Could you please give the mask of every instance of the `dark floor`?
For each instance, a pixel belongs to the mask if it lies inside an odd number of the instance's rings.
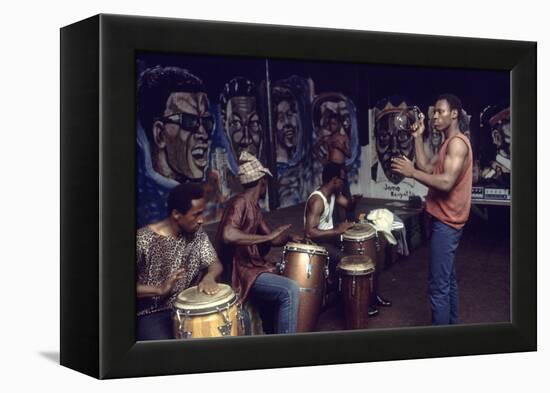
[[[456,257],[456,266],[459,285],[459,315],[460,323],[489,323],[510,321],[510,242],[509,207],[482,207],[482,214],[473,213],[464,231]],[[407,257],[401,257],[391,263],[387,263],[380,273],[379,293],[393,302],[392,307],[380,307],[379,315],[369,320],[369,328],[384,328],[429,325],[431,316],[427,295],[427,285],[429,254],[429,244],[426,239]],[[299,205],[266,214],[266,221],[273,227],[290,223],[294,225],[290,231],[295,235],[303,231],[303,205]],[[344,330],[344,318],[340,305],[336,304],[323,310],[319,318],[317,331]],[[275,261],[280,259],[282,251],[280,247],[271,249],[267,257]],[[213,224],[205,228],[212,238],[217,225]],[[357,213],[370,210],[364,203],[358,206]]]

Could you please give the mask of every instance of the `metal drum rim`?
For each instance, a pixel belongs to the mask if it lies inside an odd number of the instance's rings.
[[[175,312],[181,311],[185,314],[191,316],[205,315],[212,314],[216,313],[220,311],[224,311],[230,308],[237,303],[237,296],[234,294],[232,298],[225,302],[219,305],[215,306],[209,306],[204,308],[198,309],[190,309],[185,307],[187,306],[180,303],[175,302],[173,307]]]
[[[289,246],[288,244],[284,246],[284,251],[298,252],[300,253],[318,255],[327,256],[328,252],[324,247],[320,246],[314,246],[317,247],[321,247],[324,249],[306,249],[298,247],[293,246]],[[296,244],[298,243],[293,243]]]

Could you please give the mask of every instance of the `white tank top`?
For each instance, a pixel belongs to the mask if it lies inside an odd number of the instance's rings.
[[[332,217],[334,208],[335,198],[335,194],[331,195],[330,204],[328,203],[326,198],[323,193],[318,190],[310,194],[306,202],[304,213],[304,225],[305,225],[307,205],[311,197],[315,195],[319,195],[323,201],[324,207],[323,211],[321,215],[319,225],[316,227],[320,230],[328,230],[333,229],[333,221]]]

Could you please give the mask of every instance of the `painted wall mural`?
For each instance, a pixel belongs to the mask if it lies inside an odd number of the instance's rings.
[[[310,193],[320,185],[323,165],[330,161],[344,163],[351,192],[374,198],[405,200],[414,195],[425,196],[428,190],[422,184],[395,174],[390,169],[392,156],[405,155],[414,161],[414,142],[408,130],[417,107],[427,115],[427,131],[424,136],[424,151],[432,157],[444,141],[444,136],[432,127],[433,100],[440,92],[440,79],[455,87],[465,106],[479,114],[479,124],[470,122],[471,116],[463,112],[461,130],[470,137],[474,151],[474,199],[499,200],[509,198],[511,129],[509,104],[488,104],[502,98],[505,103],[510,83],[506,73],[426,70],[412,67],[396,69],[392,67],[295,61],[169,54],[137,53],[136,58],[137,123],[136,136],[137,190],[137,225],[141,226],[164,218],[166,214],[166,196],[170,189],[182,182],[195,182],[204,185],[207,202],[205,222],[215,222],[220,218],[227,200],[242,190],[237,178],[238,157],[244,150],[254,155],[275,174],[267,200],[260,206],[265,210],[290,206],[305,202]],[[402,94],[386,95],[390,91],[402,91]],[[404,97],[412,92],[413,101]]]
[[[482,146],[480,157],[477,161],[477,176],[474,176],[474,197],[482,199],[510,200],[511,158],[511,142],[512,132],[510,120],[510,106],[505,103],[488,105],[480,114],[480,131],[487,141],[489,138],[491,143],[487,143]]]
[[[271,84],[270,94],[272,127],[272,132],[275,148],[275,158],[277,170],[278,197],[279,207],[291,206],[303,202],[309,194],[312,184],[312,179],[310,154],[311,122],[310,99],[310,89],[311,81],[302,77],[294,75],[287,78],[278,80]]]
[[[138,223],[144,223],[159,219],[165,215],[165,200],[168,191],[179,183],[191,181],[200,181],[204,179],[208,163],[208,155],[212,133],[214,129],[214,118],[210,110],[210,104],[202,80],[187,70],[177,67],[165,67],[157,66],[144,70],[140,75],[137,86],[138,96],[138,112],[139,126],[137,131],[138,195]]]
[[[415,156],[414,145],[414,140],[409,129],[414,122],[414,105],[410,100],[403,96],[396,95],[381,99],[376,104],[370,111],[370,139],[369,148],[363,149],[369,165],[363,167],[361,178],[366,180],[368,184],[366,194],[371,197],[384,199],[407,200],[412,196],[425,196],[428,188],[413,179],[405,178],[391,170],[391,160],[395,157],[405,156],[413,162]]]

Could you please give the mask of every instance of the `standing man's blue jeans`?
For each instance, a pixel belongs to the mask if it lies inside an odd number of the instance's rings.
[[[455,253],[459,243],[462,233],[462,229],[458,230],[443,223],[433,217],[432,225],[431,248],[431,257],[429,279],[429,295],[432,312],[432,325],[439,325],[454,324],[458,323],[458,289],[456,277],[455,262]]]
[[[265,303],[270,303],[275,305],[276,311],[276,333],[295,333],[297,328],[297,324],[299,300],[299,288],[296,282],[283,276],[270,273],[261,273],[257,278],[250,290],[250,295],[260,307],[265,307]]]

